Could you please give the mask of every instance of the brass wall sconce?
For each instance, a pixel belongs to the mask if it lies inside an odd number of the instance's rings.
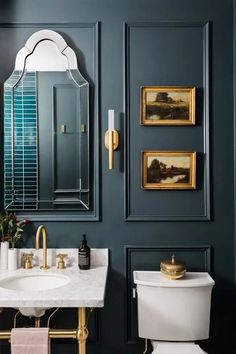
[[[118,149],[119,143],[119,134],[117,130],[115,130],[114,125],[114,110],[108,110],[108,129],[105,134],[105,146],[108,150],[109,166],[109,170],[113,169],[114,167],[114,151]]]

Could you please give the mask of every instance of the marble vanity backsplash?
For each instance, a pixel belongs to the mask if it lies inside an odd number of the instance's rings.
[[[60,248],[56,249],[52,248],[47,248],[47,262],[50,267],[57,265],[58,259],[56,255],[60,253],[67,254],[69,255],[65,259],[65,263],[66,267],[78,265],[78,249]],[[91,248],[91,252],[90,261],[92,267],[101,266],[108,266],[108,249],[101,249]],[[37,250],[29,248],[23,248],[18,250],[18,266],[20,267],[22,266],[23,254],[29,253],[33,253],[33,260],[32,262],[33,266],[37,266],[42,265],[43,257],[43,250],[41,249]]]

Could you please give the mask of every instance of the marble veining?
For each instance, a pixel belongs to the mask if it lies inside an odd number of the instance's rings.
[[[19,252],[19,259],[21,259],[23,253],[32,251],[35,255],[35,263],[33,268],[25,271],[22,267],[14,271],[4,270],[0,270],[0,307],[15,307],[19,308],[36,307],[40,308],[61,307],[103,307],[108,266],[108,249],[91,249],[91,268],[88,270],[80,270],[78,267],[78,249],[57,249],[55,253],[68,253],[67,268],[63,270],[58,270],[55,265],[45,271],[41,270],[38,264],[42,263],[41,252],[36,253],[34,249],[21,249]],[[65,285],[54,289],[34,291],[34,289],[28,291],[11,290],[1,287],[1,282],[9,276],[13,276],[33,274],[42,274],[42,272],[49,274],[62,274],[69,277],[69,282]]]

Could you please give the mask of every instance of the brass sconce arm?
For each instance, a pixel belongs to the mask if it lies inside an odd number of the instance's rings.
[[[117,149],[119,145],[119,135],[117,130],[107,130],[105,134],[105,145],[108,150],[109,164],[109,170],[113,169],[114,167],[114,151],[117,150]]]

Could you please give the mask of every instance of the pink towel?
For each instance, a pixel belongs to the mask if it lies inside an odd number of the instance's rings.
[[[49,338],[48,336],[49,328],[14,328],[11,332],[11,354],[49,354]]]

